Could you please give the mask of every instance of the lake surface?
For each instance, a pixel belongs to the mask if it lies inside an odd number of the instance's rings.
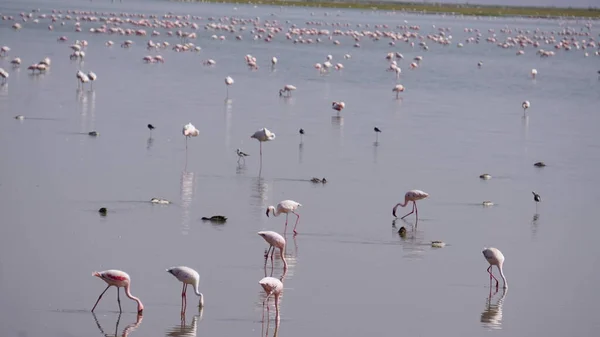
[[[47,15],[54,8],[105,12],[198,14],[198,52],[146,51],[147,40],[179,43],[177,36],[138,37],[88,33],[101,22],[82,22],[82,33],[74,33],[73,19],[49,32],[47,18],[36,24],[26,21],[20,31],[10,29],[14,21],[0,20],[0,44],[12,48],[0,63],[11,75],[0,91],[0,336],[97,336],[129,333],[133,336],[257,336],[266,334],[261,323],[263,292],[258,283],[265,274],[263,254],[267,244],[255,233],[260,230],[283,232],[285,217],[265,217],[266,207],[288,198],[302,203],[297,237],[287,234],[288,269],[281,304],[280,336],[591,336],[597,334],[600,269],[599,227],[593,210],[598,200],[600,162],[598,57],[594,49],[563,51],[541,59],[530,46],[518,57],[515,48],[503,49],[485,41],[490,27],[503,40],[500,28],[558,31],[568,26],[579,32],[584,21],[465,18],[314,9],[175,3],[163,1],[5,1],[0,3],[0,14],[18,16],[38,8]],[[432,25],[451,28],[452,44],[446,47],[427,40],[428,52],[400,41],[392,48],[386,40],[361,39],[361,48],[353,48],[354,39],[341,35],[338,47],[325,38],[321,44],[294,44],[284,36],[291,23],[305,28],[307,21],[350,23],[350,27],[312,26],[321,29],[357,29],[356,24],[404,25],[421,25],[420,35],[438,32]],[[135,316],[135,303],[122,295],[123,314],[119,317],[112,287],[105,295],[93,316],[89,311],[106,284],[91,274],[94,270],[123,269],[132,277],[132,292],[146,305],[142,321]],[[269,43],[252,39],[250,24],[243,33],[204,30],[210,16],[278,20],[284,29]],[[164,269],[183,264],[199,271],[206,304],[200,317],[195,306],[197,299],[190,290],[185,326],[180,322],[180,283]],[[490,289],[482,248],[494,246],[503,251],[509,291]],[[422,189],[431,195],[418,203],[420,219],[416,228],[414,214],[393,224],[391,211],[409,189]],[[384,55],[397,51],[403,53],[401,83],[407,88],[398,101],[391,90],[396,83]],[[329,54],[346,68],[321,76],[312,66]],[[278,136],[263,145],[263,163],[260,169],[259,144],[248,136],[265,126]],[[69,61],[69,47],[77,38],[89,41],[84,62]],[[80,69],[98,74],[92,89],[78,90],[74,73]],[[53,60],[46,74],[32,76],[26,67],[48,56]],[[190,121],[199,129],[200,135],[189,140],[187,156],[181,127]],[[464,28],[480,29],[483,42],[455,47],[474,33],[464,33]],[[277,91],[287,83],[299,87],[290,99],[280,98]],[[219,214],[228,216],[227,224],[210,224],[199,218]],[[142,57],[159,53],[166,59],[165,64],[144,64]],[[260,69],[251,72],[244,62],[246,53],[255,56]],[[330,102],[343,100],[347,105],[338,118]],[[250,154],[243,165],[237,165],[236,147]],[[152,205],[151,197],[169,198],[173,205]],[[419,68],[411,71],[408,64],[418,55],[424,56]],[[24,63],[14,71],[9,61],[18,55]],[[520,105],[525,99],[532,103],[525,119]],[[311,184],[310,177],[327,177],[328,184]],[[235,79],[226,99],[225,76]],[[446,248],[431,248],[431,240],[444,240]],[[273,276],[281,276],[281,263],[276,258]],[[542,203],[535,205],[531,191],[541,193]],[[401,225],[409,229],[406,239],[396,233]],[[218,62],[213,68],[201,65],[209,57]],[[119,47],[126,38],[135,42],[129,49]],[[280,59],[274,71],[269,64],[273,55]],[[375,147],[374,125],[382,129]],[[494,177],[486,182],[477,177],[484,172]],[[101,206],[109,208],[106,218],[97,213]],[[528,75],[533,67],[539,71],[536,81]],[[492,200],[496,206],[482,208],[483,200]],[[213,34],[227,36],[225,41],[210,39]],[[68,37],[66,44],[55,41],[61,34]],[[532,166],[536,161],[545,161],[545,169]],[[101,133],[97,138],[86,135],[92,129]],[[150,139],[147,123],[156,126]],[[593,25],[591,35],[597,37],[600,30]],[[306,133],[300,145],[299,128]],[[268,334],[274,335],[273,318]]]

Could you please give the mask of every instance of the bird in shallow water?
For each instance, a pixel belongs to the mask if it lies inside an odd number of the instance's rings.
[[[299,130],[300,137],[301,139],[301,144],[303,141],[303,136],[305,133],[305,132],[302,128],[300,129]]]
[[[479,176],[479,178],[483,180],[488,180],[492,178],[493,177],[489,174],[486,173]]]
[[[533,164],[535,165],[533,166],[540,167],[544,167],[547,165],[543,162],[537,162]]]
[[[406,238],[407,231],[405,227],[403,226],[401,227],[400,228],[398,232],[399,235],[404,238],[405,236]]]
[[[238,156],[238,161],[239,163],[240,159],[243,159],[245,163],[245,157],[250,155],[243,152],[238,148],[237,150],[236,148],[236,153]]]
[[[147,124],[147,127],[150,131],[150,135],[152,135],[152,131],[156,128],[151,124]]]
[[[105,216],[106,216],[107,212],[107,208],[103,207],[101,208],[100,208],[98,212],[99,212],[100,215]]]
[[[152,198],[151,201],[151,203],[158,204],[170,204],[172,203],[168,200],[160,198]]]
[[[96,131],[92,131],[88,133],[89,136],[93,136],[94,137],[99,136],[99,133]]]
[[[534,201],[537,203],[541,202],[541,196],[535,192],[533,190],[532,193],[534,197]]]
[[[376,134],[376,144],[378,141],[378,134],[382,132],[381,131],[378,127],[374,127],[374,131]]]
[[[215,216],[207,217],[202,217],[201,220],[206,221],[216,222],[223,223],[227,221],[227,217],[220,215],[213,215]]]
[[[310,180],[310,181],[314,183],[323,183],[323,184],[327,183],[327,182],[326,178],[321,179],[314,177]]]

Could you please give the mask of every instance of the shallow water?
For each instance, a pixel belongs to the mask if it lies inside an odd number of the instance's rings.
[[[429,52],[400,42],[394,47],[364,39],[357,49],[350,38],[340,38],[341,44],[294,45],[280,33],[272,43],[252,41],[247,31],[240,42],[227,32],[225,42],[211,40],[203,18],[195,43],[203,48],[199,54],[161,51],[165,64],[143,64],[146,38],[87,34],[100,23],[82,23],[85,32],[74,34],[72,21],[50,33],[45,22],[13,32],[10,21],[0,21],[0,44],[12,47],[8,57],[0,59],[0,66],[10,71],[9,83],[0,88],[0,212],[0,330],[6,336],[92,336],[128,332],[133,336],[264,335],[261,324],[264,241],[255,233],[260,230],[283,231],[284,218],[265,217],[265,208],[287,198],[303,203],[297,238],[288,234],[288,264],[278,332],[282,336],[331,335],[481,336],[489,331],[508,336],[591,336],[600,326],[595,309],[600,298],[595,286],[600,277],[597,238],[600,233],[593,214],[600,161],[598,57],[583,58],[583,51],[558,51],[554,57],[541,60],[530,46],[522,56],[485,42],[456,47],[467,36],[462,28],[480,28],[485,39],[488,29],[514,28],[560,30],[562,21],[436,17],[350,11],[324,17],[325,10],[243,6],[162,2],[12,1],[0,3],[2,16],[38,8],[46,13],[52,8],[163,14],[169,12],[218,17],[229,15],[284,20],[303,26],[306,21],[370,23],[421,25],[421,35],[434,30],[430,26],[451,27],[455,43],[447,48],[428,41]],[[106,293],[93,316],[89,311],[105,284],[90,275],[94,270],[121,269],[131,274],[133,294],[140,297],[146,306],[142,320],[137,321],[134,303],[123,296],[124,313],[119,317],[113,288]],[[199,270],[206,306],[194,324],[196,296],[190,294],[185,324],[180,321],[180,284],[164,269],[183,264]],[[499,247],[506,257],[505,270],[511,288],[505,293],[490,289],[482,247]],[[413,216],[392,223],[391,208],[413,187],[431,195],[418,203],[420,220],[415,228]],[[401,83],[408,88],[399,101],[391,91],[396,79],[386,71],[386,52],[403,52]],[[263,145],[264,159],[260,171],[257,142],[248,136],[264,126],[277,134],[276,139]],[[330,54],[346,68],[322,77],[311,67]],[[93,90],[76,90],[75,73],[78,68],[98,74]],[[84,63],[69,61],[69,46],[76,38],[89,40]],[[53,60],[49,72],[33,77],[25,68],[47,56]],[[180,127],[189,121],[197,126],[201,135],[189,140],[187,157]],[[291,99],[280,98],[276,93],[286,83],[299,87]],[[248,52],[258,58],[259,71],[248,71],[243,58]],[[227,215],[227,224],[203,223],[201,216]],[[347,103],[339,119],[330,107],[333,100]],[[424,57],[419,70],[408,70],[409,61],[418,54]],[[236,147],[250,154],[245,165],[237,165]],[[18,56],[24,60],[20,70],[10,70],[10,58]],[[170,199],[173,205],[151,205],[152,196]],[[307,182],[312,176],[328,178],[326,186]],[[227,101],[223,78],[234,77]],[[524,99],[532,102],[526,119],[520,106]],[[448,245],[440,249],[430,247],[431,240],[443,240]],[[536,207],[530,191],[541,193],[543,202]],[[130,50],[118,47],[127,38],[136,43]],[[179,42],[163,33],[153,41]],[[396,233],[401,225],[409,228],[406,239]],[[272,55],[280,59],[274,72],[269,68]],[[216,59],[216,67],[203,67],[202,60]],[[281,262],[275,259],[274,276],[281,276]],[[383,130],[375,147],[374,125]],[[540,170],[531,164],[542,159],[548,166]],[[106,218],[96,212],[101,206],[109,208]],[[69,36],[69,43],[56,43],[59,35]],[[535,81],[528,76],[533,67],[540,73]],[[486,172],[494,177],[486,182],[477,177]],[[157,126],[150,139],[146,124]],[[492,200],[496,206],[481,207],[483,200]],[[568,22],[568,27],[583,27],[583,22]],[[92,129],[101,133],[97,138],[86,135]],[[301,147],[298,128],[306,131]],[[103,45],[109,39],[116,43],[111,49]]]

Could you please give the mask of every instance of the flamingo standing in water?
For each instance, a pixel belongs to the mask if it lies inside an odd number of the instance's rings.
[[[285,85],[282,89],[279,90],[279,96],[283,96],[290,97],[292,96],[292,91],[296,90],[297,89],[295,86],[291,85],[287,84],[289,85]]]
[[[416,214],[416,218],[418,221],[418,212],[416,204],[416,201],[421,200],[426,198],[430,195],[429,194],[420,190],[411,190],[407,192],[406,191],[404,203],[399,203],[394,206],[393,211],[392,213],[395,218],[396,216],[396,211],[398,207],[399,206],[404,207],[408,204],[409,200],[413,205],[412,211],[404,216],[400,219],[403,219],[414,212]]]
[[[507,282],[503,272],[503,265],[505,258],[501,251],[496,248],[485,248],[482,252],[485,258],[490,265],[487,270],[490,276],[490,285],[492,278],[496,280],[496,289],[499,285],[499,281],[493,274],[491,269],[495,265],[498,269],[502,278],[504,283],[503,288],[508,288]]]
[[[181,292],[182,300],[182,313],[185,312],[184,305],[187,306],[187,301],[186,297],[187,291],[187,286],[189,285],[193,286],[193,289],[196,295],[199,296],[199,302],[198,307],[201,308],[204,306],[204,301],[203,294],[199,290],[199,285],[200,277],[198,272],[191,268],[184,266],[179,266],[166,269],[167,272],[171,274],[181,282],[183,283],[182,294]]]
[[[267,217],[269,217],[269,214],[272,212],[274,216],[278,216],[283,213],[286,213],[286,218],[284,234],[285,234],[287,230],[288,218],[290,212],[297,216],[297,219],[293,230],[294,234],[297,234],[296,227],[298,223],[300,216],[295,212],[298,208],[303,205],[295,201],[291,200],[283,200],[277,204],[277,207],[271,206],[268,207],[266,213]]]
[[[287,263],[285,259],[284,253],[286,242],[285,238],[279,234],[273,231],[259,231],[257,234],[259,235],[270,245],[269,248],[265,254],[265,267],[269,253],[271,251],[271,260],[273,264],[273,257],[275,248],[279,248],[281,258],[284,265],[284,270],[288,269],[287,268]]]
[[[267,129],[263,128],[255,132],[250,138],[253,138],[258,140],[260,145],[260,157],[262,163],[262,143],[268,141],[270,141],[276,138],[276,135]]]
[[[259,282],[259,283],[267,295],[263,303],[263,311],[264,307],[268,302],[269,297],[272,295],[274,296],[275,307],[276,311],[276,318],[279,319],[279,298],[283,290],[283,285],[282,281],[276,278],[272,277],[263,277]]]
[[[537,70],[536,69],[532,69],[531,72],[532,79],[535,79],[537,74]]]
[[[0,77],[2,78],[2,82],[3,84],[6,83],[6,82],[9,77],[9,73],[2,68],[0,68]]]
[[[403,85],[399,84],[398,84],[391,90],[396,93],[396,99],[398,99],[401,92],[404,92],[405,88]]]
[[[332,109],[333,109],[339,112],[338,113],[342,111],[345,107],[345,103],[343,102],[338,102],[334,101],[333,103],[332,101]]]
[[[184,126],[182,132],[185,137],[186,141],[186,152],[187,150],[187,141],[189,137],[196,137],[199,135],[199,131],[195,128],[195,126],[190,123],[189,123],[185,125]]]
[[[93,82],[96,81],[97,77],[97,76],[94,72],[90,71],[89,71],[87,75],[90,81],[90,86],[91,86],[90,90],[93,90]]]
[[[111,286],[117,287],[117,299],[119,307],[120,313],[122,312],[120,301],[120,289],[121,287],[125,288],[125,292],[126,296],[133,300],[137,302],[138,315],[142,315],[144,307],[140,299],[132,295],[130,291],[131,280],[128,274],[122,271],[118,270],[108,270],[106,271],[98,272],[94,272],[92,275],[100,278],[108,284],[106,288],[100,295],[91,311],[93,312],[103,295]]]
[[[227,90],[227,98],[228,96],[228,91],[229,85],[230,87],[233,83],[234,85],[234,80],[229,76],[228,75],[225,79],[225,82]]]

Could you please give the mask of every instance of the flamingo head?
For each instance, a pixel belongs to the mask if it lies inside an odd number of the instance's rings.
[[[274,213],[275,209],[273,206],[269,206],[266,211],[266,214],[268,218],[271,211],[272,212]]]
[[[144,308],[143,304],[139,301],[138,302],[138,315],[142,315],[143,313]]]

